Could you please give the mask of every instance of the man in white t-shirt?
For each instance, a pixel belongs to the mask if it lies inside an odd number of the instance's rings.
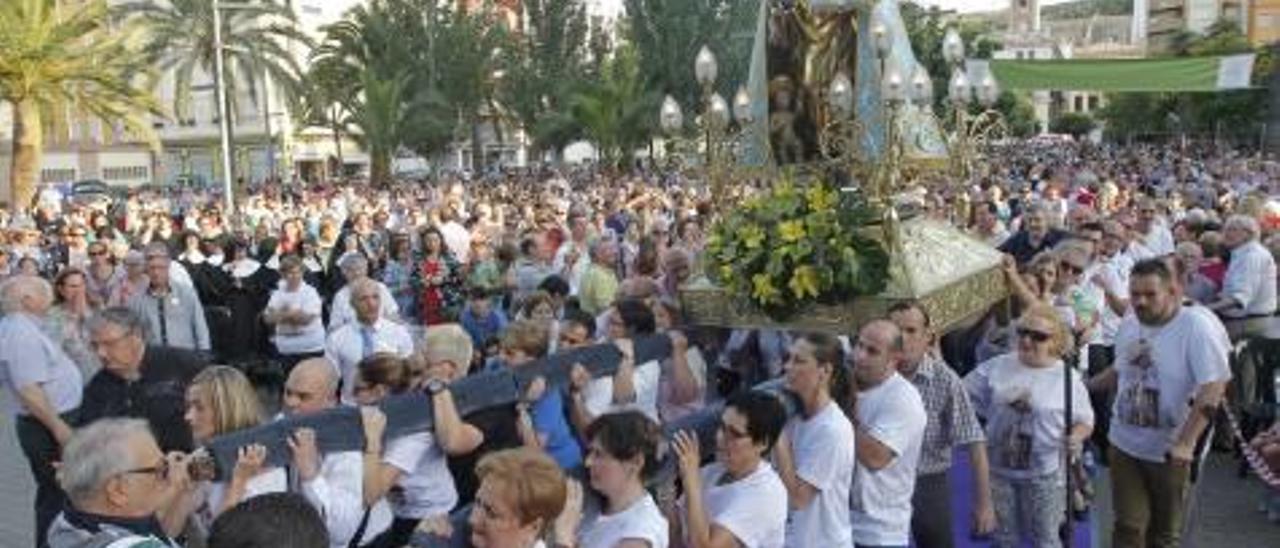
[[[851,493],[851,518],[854,544],[859,547],[906,547],[909,543],[913,493],[927,418],[921,395],[912,384],[896,372],[903,355],[904,342],[899,328],[890,321],[876,320],[863,327],[853,348],[854,378],[858,388],[854,423],[857,461]]]
[[[1116,387],[1109,435],[1115,518],[1112,541],[1114,546],[1143,546],[1178,547],[1184,499],[1197,442],[1210,423],[1231,377],[1228,362],[1230,343],[1223,325],[1204,307],[1182,305],[1176,276],[1165,261],[1154,259],[1136,263],[1130,276],[1130,297],[1133,313],[1124,319],[1116,336],[1116,363],[1096,384]]]
[[[1161,216],[1156,202],[1151,199],[1144,199],[1138,202],[1137,211],[1137,223],[1135,228],[1139,235],[1140,239],[1139,243],[1155,257],[1161,257],[1173,254],[1175,250],[1173,236],[1165,221]]]
[[[1219,298],[1208,306],[1222,317],[1233,340],[1240,340],[1263,335],[1270,326],[1277,309],[1277,266],[1271,252],[1259,242],[1260,228],[1256,218],[1237,214],[1228,219],[1224,226],[1224,243],[1231,251],[1231,257]],[[1254,352],[1246,352],[1234,365],[1236,388],[1232,403],[1242,407],[1251,406],[1256,400],[1257,371],[1260,366]]]

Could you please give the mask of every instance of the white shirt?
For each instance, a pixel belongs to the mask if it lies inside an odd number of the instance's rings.
[[[359,528],[361,522],[364,518],[363,487],[364,460],[360,451],[345,451],[322,455],[319,473],[311,481],[301,482],[298,491],[317,509],[326,526],[332,548],[345,548]],[[370,511],[369,520],[362,538],[363,545],[388,528],[393,519],[385,501],[379,501]]]
[[[849,499],[856,459],[853,426],[838,405],[830,401],[825,408],[809,419],[803,419],[799,414],[788,421],[786,429],[791,446],[797,477],[817,490],[815,496],[805,508],[791,511],[787,529],[786,545],[791,548],[839,546],[852,546]]]
[[[857,400],[857,417],[864,431],[858,435],[869,435],[892,451],[895,457],[888,465],[876,472],[859,463],[855,466],[853,486],[851,490],[851,520],[855,544],[881,545],[905,545],[909,542],[912,507],[911,501],[916,479],[916,468],[920,456],[927,416],[919,391],[908,381],[894,372],[888,379],[877,386],[859,393]]]
[[[604,376],[591,380],[583,389],[583,405],[591,416],[598,416],[611,412],[626,410],[638,410],[651,419],[660,424],[657,408],[658,393],[661,370],[659,362],[652,360],[634,368],[633,383],[635,394],[635,402],[620,404],[613,404],[613,376]]]
[[[1064,390],[1066,366],[1060,361],[1052,367],[1038,369],[1025,366],[1015,353],[1008,353],[982,363],[965,377],[964,382],[978,415],[986,420],[986,431],[992,472],[1005,478],[1028,479],[1052,474],[1059,471],[1066,423]],[[1079,374],[1072,374],[1072,424],[1093,424],[1094,416],[1087,391]],[[1018,402],[1026,402],[1025,408]]]
[[[646,494],[625,509],[612,515],[600,514],[594,520],[583,527],[579,534],[579,545],[583,548],[613,548],[625,540],[641,540],[647,542],[650,548],[666,548],[669,543],[669,533],[668,524],[651,495]]]
[[[350,286],[348,285],[339,290],[332,302],[332,307],[329,320],[328,331],[332,333],[342,326],[356,321],[356,314],[350,300]],[[380,316],[385,319],[392,320],[399,320],[399,312],[397,302],[385,284],[379,281],[371,279],[377,286],[380,294]]]
[[[1222,296],[1231,298],[1240,304],[1243,315],[1254,317],[1274,314],[1277,307],[1277,266],[1271,253],[1258,241],[1253,240],[1232,250],[1230,263],[1224,278]]]
[[[1150,462],[1162,463],[1192,408],[1189,404],[1199,386],[1209,383],[1228,381],[1231,377],[1228,361],[1231,344],[1225,328],[1208,309],[1198,306],[1184,306],[1170,322],[1160,327],[1143,326],[1132,313],[1123,320],[1116,341],[1115,368],[1118,374],[1118,389],[1113,407],[1109,438],[1112,445],[1129,455]]]
[[[246,483],[245,490],[240,503],[257,496],[272,493],[282,493],[288,491],[288,481],[286,472],[284,468],[270,468],[253,477]],[[203,503],[197,511],[192,515],[200,529],[207,532],[217,516],[215,512],[219,509],[225,500],[227,483],[223,482],[205,484],[203,491]]]
[[[302,283],[296,291],[289,291],[282,280],[280,287],[273,291],[267,305],[267,310],[281,310],[286,309],[299,310],[314,317],[308,324],[302,326],[288,325],[281,323],[275,324],[275,333],[272,340],[279,352],[286,355],[292,355],[318,352],[324,349],[326,333],[321,320],[322,301],[317,291],[306,283]]]
[[[401,470],[401,476],[386,497],[391,506],[393,514],[398,518],[423,519],[447,514],[457,502],[458,498],[452,477],[447,467],[445,455],[427,431],[398,438],[389,442],[383,456],[383,462]]]
[[[1171,232],[1163,220],[1158,219],[1152,222],[1151,228],[1143,237],[1143,246],[1147,248],[1154,256],[1158,257],[1173,254],[1175,250],[1174,240]]]
[[[701,495],[709,521],[714,525],[729,531],[744,548],[778,548],[784,545],[788,500],[787,492],[781,480],[768,462],[762,460],[755,471],[745,477],[731,483],[718,485],[720,478],[725,474],[725,468],[717,461],[701,468],[702,491]]]
[[[325,357],[337,367],[342,381],[342,398],[344,403],[352,403],[355,379],[359,362],[366,357],[362,335],[362,331],[366,326],[354,321],[329,334],[325,347]],[[372,353],[392,353],[402,357],[410,355],[414,350],[414,344],[411,336],[405,327],[398,323],[381,318],[371,327],[373,342]]]
[[[1127,299],[1129,283],[1129,272],[1132,266],[1125,255],[1119,254],[1109,259],[1105,259],[1099,263],[1096,272],[1102,277],[1103,283],[1110,293],[1122,296]],[[1122,314],[1116,314],[1106,299],[1106,292],[1102,292],[1099,322],[1095,337],[1091,344],[1107,346],[1113,345],[1122,318]],[[1086,282],[1091,279],[1086,277]]]
[[[470,233],[461,225],[454,221],[450,221],[441,225],[439,229],[443,239],[443,242],[450,252],[458,262],[464,264],[468,262],[471,239]]]
[[[80,369],[66,354],[60,345],[44,334],[39,325],[39,319],[26,313],[14,312],[0,318],[0,385],[11,391],[6,401],[8,410],[12,415],[28,415],[26,408],[20,402],[19,391],[34,385],[39,386],[56,412],[63,413],[74,410],[81,405],[84,380]]]

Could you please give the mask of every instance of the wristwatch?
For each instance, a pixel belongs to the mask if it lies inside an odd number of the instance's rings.
[[[425,388],[428,395],[433,396],[443,391],[448,389],[448,384],[440,379],[431,379],[426,383]]]

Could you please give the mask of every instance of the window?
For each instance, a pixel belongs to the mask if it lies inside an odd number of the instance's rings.
[[[76,170],[73,168],[58,169],[60,168],[49,168],[41,170],[41,179],[42,183],[62,183],[74,181],[76,178]]]
[[[121,166],[119,167],[108,167],[103,169],[103,179],[109,181],[146,179],[150,169],[146,166]]]
[[[1074,97],[1074,112],[1082,112],[1084,109],[1084,97],[1079,95]]]
[[[1096,95],[1092,95],[1088,97],[1088,110],[1092,111],[1099,109],[1100,97]]]

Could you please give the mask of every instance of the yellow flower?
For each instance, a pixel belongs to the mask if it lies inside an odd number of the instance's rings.
[[[767,303],[775,301],[778,297],[779,291],[773,286],[771,278],[765,273],[756,274],[752,277],[753,285],[753,297],[758,301],[762,303]]]
[[[733,276],[733,268],[728,265],[722,265],[719,270],[720,280],[730,280]]]
[[[739,229],[739,235],[748,249],[755,249],[759,248],[763,245],[766,235],[764,231],[757,225],[748,225]]]
[[[815,297],[819,296],[819,283],[817,271],[811,266],[806,265],[800,267],[795,270],[790,280],[789,285],[792,292],[797,299],[804,299],[806,296]]]
[[[780,224],[779,229],[782,239],[786,242],[793,242],[798,241],[804,238],[806,234],[804,223],[798,220],[784,222]]]
[[[829,191],[824,185],[815,185],[808,190],[807,197],[809,204],[811,210],[818,211],[833,209],[836,205],[838,199],[837,192]]]

